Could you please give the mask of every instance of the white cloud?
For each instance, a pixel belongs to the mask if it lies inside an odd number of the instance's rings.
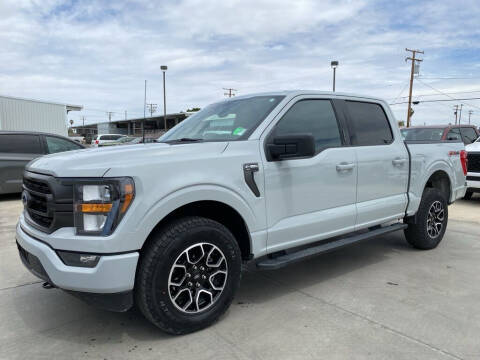
[[[480,15],[480,4],[476,1],[422,1],[418,2],[358,1],[312,1],[235,0],[213,1],[189,0],[170,2],[132,1],[48,1],[9,0],[0,2],[0,93],[17,96],[39,98],[84,105],[87,111],[71,116],[76,119],[85,114],[90,122],[107,120],[104,112],[87,109],[118,110],[117,117],[123,117],[123,109],[137,115],[143,113],[143,80],[148,79],[148,101],[162,103],[162,94],[160,64],[168,64],[167,81],[168,111],[180,111],[192,106],[202,106],[222,98],[224,87],[234,87],[242,94],[260,91],[301,88],[329,90],[331,86],[330,60],[340,60],[336,90],[372,94],[394,100],[408,81],[409,67],[404,61],[406,47],[417,47],[425,50],[422,72],[427,77],[468,77],[472,79],[444,80],[424,80],[433,86],[447,92],[480,89],[478,66],[480,58],[480,30],[476,20]],[[416,105],[415,122],[445,122],[453,118],[452,102]],[[431,89],[417,82],[413,94],[432,93]],[[393,107],[399,119],[405,118],[406,105]],[[480,101],[470,103],[480,106]]]

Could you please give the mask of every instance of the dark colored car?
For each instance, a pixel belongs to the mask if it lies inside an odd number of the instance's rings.
[[[462,140],[465,145],[473,143],[479,137],[479,133],[476,127],[472,125],[434,125],[430,126],[416,126],[408,128],[402,128],[401,131],[402,135],[405,140],[431,141],[434,140]]]
[[[84,149],[84,146],[65,137],[52,134],[35,132],[13,131],[0,131],[0,194],[17,193],[22,191],[22,181],[24,168],[27,163],[32,160],[43,155],[73,150]]]

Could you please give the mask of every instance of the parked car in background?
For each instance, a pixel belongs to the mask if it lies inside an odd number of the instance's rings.
[[[417,126],[406,128],[402,128],[401,131],[402,135],[405,140],[428,141],[453,140],[462,140],[466,146],[476,141],[480,134],[475,126],[471,125],[432,125],[430,126]]]
[[[480,193],[480,138],[478,138],[476,142],[466,146],[467,156],[468,162],[467,166],[468,170],[467,175],[467,191],[464,198],[468,200],[472,197],[473,193]]]
[[[53,134],[34,132],[24,132],[0,131],[0,194],[17,193],[22,191],[22,179],[25,166],[28,162],[43,155],[73,150],[84,149],[84,146],[65,137]]]
[[[114,141],[105,142],[98,145],[98,147],[113,146],[119,145],[123,145],[128,144],[136,139],[135,137],[125,136],[121,137],[118,140]]]
[[[156,138],[146,138],[143,141],[143,137],[133,137],[125,136],[116,141],[103,144],[104,145],[99,145],[99,147],[111,146],[120,145],[129,145],[145,143],[151,143],[156,142]]]
[[[118,134],[99,134],[94,137],[92,143],[92,147],[98,147],[106,144],[109,143],[118,141],[121,137],[126,137],[126,135]]]
[[[85,137],[81,136],[69,136],[68,138],[71,140],[81,144],[85,144]]]

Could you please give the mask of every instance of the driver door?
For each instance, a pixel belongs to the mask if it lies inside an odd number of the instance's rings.
[[[263,157],[265,177],[265,190],[268,236],[268,251],[277,251],[353,231],[356,219],[356,195],[357,163],[354,149],[347,146],[347,138],[344,134],[345,129],[343,116],[336,114],[333,101],[325,98],[308,96],[295,98],[277,117],[262,136],[261,144],[270,143],[275,136],[298,134],[313,134],[315,141],[315,155],[307,158],[300,158],[277,161],[267,160],[268,156],[265,156],[266,147],[263,148]]]

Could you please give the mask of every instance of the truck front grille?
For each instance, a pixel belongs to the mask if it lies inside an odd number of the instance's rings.
[[[22,200],[24,204],[25,212],[25,218],[28,223],[37,229],[47,233],[50,233],[62,227],[73,226],[73,190],[71,184],[67,184],[61,179],[56,178],[52,176],[34,173],[25,170],[23,181],[23,189]]]
[[[52,193],[48,184],[49,183],[44,183],[35,179],[28,178],[24,178],[23,184],[24,192],[22,195],[22,200],[24,203],[25,209],[32,220],[42,227],[45,228],[49,228],[53,221],[53,214],[48,208],[48,203],[51,198]]]
[[[476,153],[468,153],[467,157],[468,161],[468,172],[480,172],[480,152]]]

